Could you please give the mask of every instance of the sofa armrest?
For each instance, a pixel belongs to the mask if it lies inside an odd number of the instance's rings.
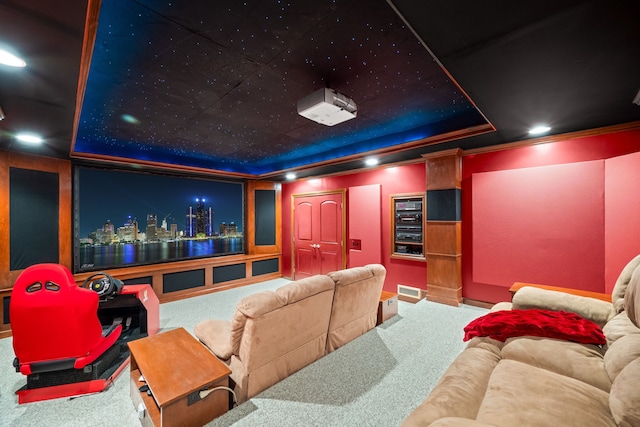
[[[521,309],[541,309],[572,312],[579,315],[584,318],[592,321],[602,327],[615,315],[615,311],[611,302],[607,302],[599,299],[552,290],[529,286],[525,286],[517,291],[513,297],[512,304],[514,310]]]
[[[509,290],[513,298],[517,291],[526,286],[533,287],[561,292],[569,294],[587,297],[601,300],[611,302],[611,295],[608,294],[590,291],[586,291],[577,289],[562,287],[537,284],[522,282],[514,282],[514,283]]]
[[[232,354],[232,349],[230,331],[231,333],[231,322],[229,321],[216,319],[209,319],[196,324],[194,331],[195,336],[221,360],[228,360]]]

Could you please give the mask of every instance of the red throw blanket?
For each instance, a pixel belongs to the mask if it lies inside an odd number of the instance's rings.
[[[469,323],[464,329],[465,333],[464,342],[476,336],[487,336],[496,340],[505,341],[508,337],[525,336],[533,336],[551,338],[572,341],[585,344],[605,345],[606,340],[601,328],[595,323],[571,312],[534,309],[527,310],[507,310],[492,312],[478,318]]]

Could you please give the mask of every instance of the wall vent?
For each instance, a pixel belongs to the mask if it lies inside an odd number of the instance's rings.
[[[397,284],[397,291],[399,300],[407,302],[415,303],[419,301],[425,297],[426,291],[422,289],[408,286],[401,284]]]

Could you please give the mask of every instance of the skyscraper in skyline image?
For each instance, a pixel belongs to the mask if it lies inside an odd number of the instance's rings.
[[[193,206],[188,206],[186,214],[186,233],[187,237],[192,237],[205,236],[209,237],[213,235],[213,212],[211,207],[208,208],[205,206],[206,198],[196,198],[196,206],[194,211]]]

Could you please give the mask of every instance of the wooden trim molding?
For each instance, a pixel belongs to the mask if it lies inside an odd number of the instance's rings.
[[[75,143],[82,105],[86,89],[86,85],[88,77],[95,41],[97,34],[99,13],[101,4],[101,0],[88,0],[87,11],[85,21],[85,30],[83,40],[78,87],[76,98],[76,108],[74,116],[74,120],[73,133],[71,143],[71,151],[73,151],[73,147]]]

